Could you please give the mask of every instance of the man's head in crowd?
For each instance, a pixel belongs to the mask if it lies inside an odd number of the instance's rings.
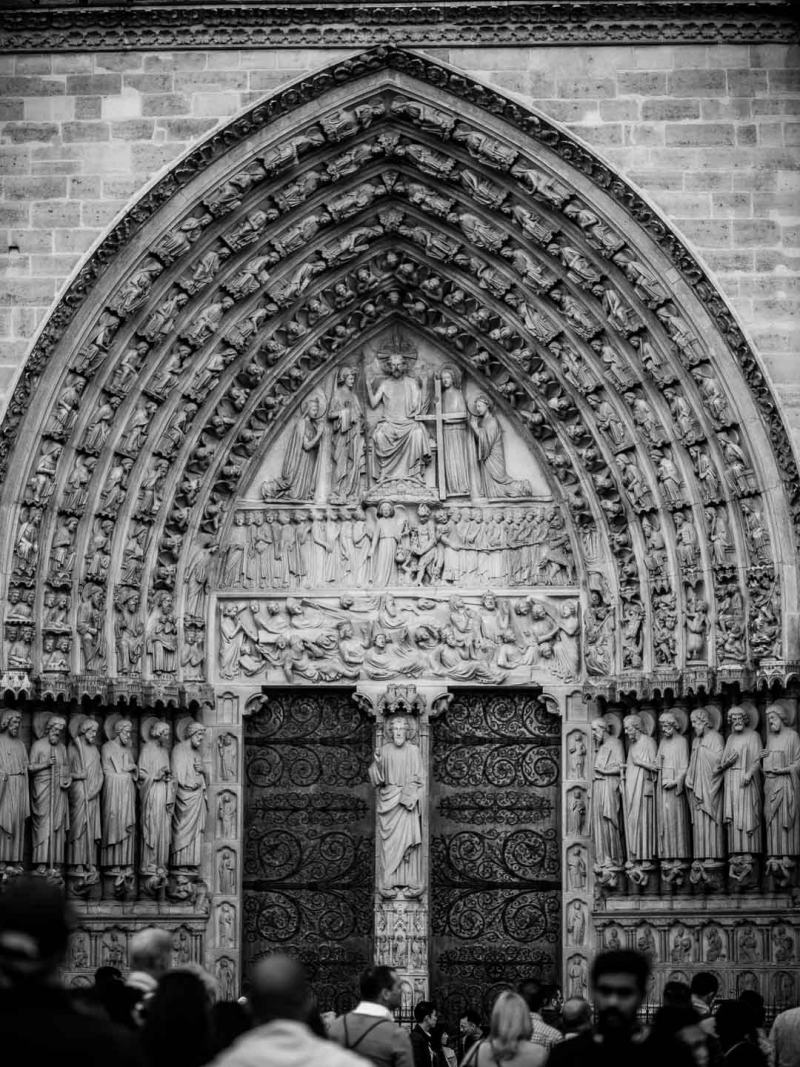
[[[598,1031],[608,1037],[621,1036],[630,1032],[635,1025],[637,1012],[643,1000],[650,971],[647,959],[641,953],[625,950],[602,952],[595,959],[591,973],[594,1004],[596,1008]]]

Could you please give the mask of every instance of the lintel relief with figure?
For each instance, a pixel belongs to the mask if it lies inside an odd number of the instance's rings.
[[[358,680],[447,679],[456,684],[528,684],[539,679],[565,683],[579,677],[579,615],[574,557],[566,524],[526,443],[485,393],[446,354],[394,327],[380,334],[307,391],[232,514],[217,565],[217,670],[220,680],[262,680],[265,684],[350,683]]]

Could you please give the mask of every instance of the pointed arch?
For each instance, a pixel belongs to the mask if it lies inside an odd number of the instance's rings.
[[[11,534],[2,563],[5,685],[30,690],[35,675],[46,692],[94,692],[156,684],[173,695],[181,684],[194,694],[204,670],[145,653],[165,627],[182,640],[187,582],[208,579],[232,504],[300,402],[302,393],[381,326],[400,320],[453,351],[527,437],[569,525],[582,583],[584,651],[601,635],[608,646],[582,680],[612,690],[712,688],[721,680],[774,679],[796,658],[798,483],[794,457],[774,399],[734,317],[676,234],[619,176],[556,125],[446,66],[401,49],[378,48],[296,82],[238,117],[191,152],[137,202],[84,264],[34,346],[3,424],[0,457],[5,478],[0,506]],[[138,663],[120,664],[127,647],[138,649]]]

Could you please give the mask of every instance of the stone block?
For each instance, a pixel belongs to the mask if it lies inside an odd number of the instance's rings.
[[[24,103],[22,99],[6,98],[0,100],[0,122],[23,120],[24,115]]]
[[[95,58],[95,71],[108,71],[124,73],[142,70],[144,59],[143,53],[129,52],[98,52]]]
[[[181,118],[160,120],[158,124],[159,128],[165,131],[168,141],[185,141],[190,142],[202,136],[218,124],[216,119],[210,118]]]
[[[285,71],[258,70],[248,72],[249,86],[251,91],[257,91],[262,95],[265,93],[273,91],[291,79],[291,72]]]
[[[734,70],[728,69],[727,73],[728,95],[732,97],[738,97],[753,96],[766,93],[767,89],[767,71],[757,69],[744,69]]]
[[[105,74],[81,75],[68,75],[66,79],[66,91],[68,95],[83,96],[97,95],[102,96],[118,94],[122,91],[122,75],[118,73],[103,73]]]
[[[784,143],[783,124],[780,120],[775,122],[762,122],[757,125],[757,137],[759,145],[770,146],[779,146]]]
[[[136,90],[141,93],[159,93],[168,92],[173,89],[173,73],[157,73],[157,74],[147,73],[127,73],[123,75],[123,86]]]
[[[197,71],[206,69],[208,57],[206,53],[201,51],[195,52],[180,52],[174,52],[148,55],[144,56],[144,71],[148,73],[157,72],[171,73],[177,71]]]
[[[745,125],[736,126],[736,141],[738,145],[747,146],[754,146],[757,142],[757,126],[750,124]]]
[[[761,247],[779,244],[781,237],[780,225],[774,219],[737,219],[733,221],[733,238],[735,246],[746,246]]]
[[[800,145],[800,122],[787,122],[784,126],[784,143],[788,146]]]
[[[735,141],[735,127],[731,124],[696,123],[692,124],[673,124],[667,123],[665,129],[665,141],[667,146],[672,145],[680,147],[689,146],[706,146],[733,145]]]
[[[75,119],[88,120],[101,118],[102,112],[102,98],[98,96],[88,96],[75,98]]]
[[[80,205],[81,213],[81,226],[86,227],[96,227],[103,228],[107,227],[125,205],[125,201],[85,201]]]
[[[675,66],[674,47],[670,45],[642,45],[634,47],[633,66],[640,69],[650,70],[663,69],[671,69]]]
[[[141,96],[142,116],[151,117],[185,115],[190,112],[190,101],[188,95],[181,93],[161,93],[157,94],[149,94]]]
[[[55,294],[55,281],[51,278],[16,278],[0,277],[0,306],[9,306],[13,307],[32,304],[49,305]]]
[[[599,121],[599,102],[595,100],[575,100],[571,101],[559,100],[543,100],[537,102],[537,107],[549,117],[558,122],[580,123],[584,122],[595,123]]]
[[[9,147],[4,145],[0,145],[0,173],[4,175],[30,173],[31,169],[31,156],[30,149],[22,147]]]
[[[724,248],[731,245],[732,223],[728,221],[719,221],[706,218],[698,219],[674,219],[675,225],[686,234],[689,239],[704,248]]]
[[[127,142],[116,142],[111,152],[106,142],[84,143],[80,148],[85,173],[104,175],[131,175],[131,145]]]
[[[710,194],[700,192],[677,192],[663,191],[656,194],[655,198],[657,203],[662,210],[672,217],[685,219],[690,218],[708,218],[710,211]]]
[[[663,146],[665,142],[664,137],[664,128],[663,124],[651,124],[639,123],[628,128],[628,137],[629,143],[639,146],[652,146],[656,147]]]
[[[722,272],[726,271],[751,272],[756,269],[755,254],[751,251],[726,251],[710,250],[704,253],[704,259],[714,271]]]
[[[71,159],[55,159],[51,160],[35,161],[31,163],[31,173],[35,175],[64,175],[68,176],[81,174],[83,170],[82,164],[78,161]]]
[[[100,184],[101,178],[97,175],[83,175],[69,179],[69,195],[70,199],[95,199],[100,197]]]
[[[28,224],[30,216],[30,205],[24,203],[18,204],[11,204],[0,201],[0,226],[5,226],[24,225]]]
[[[35,332],[38,327],[41,318],[41,314],[39,310],[35,308],[15,308],[12,312],[12,324],[13,335],[18,338],[31,337]]]
[[[277,51],[272,49],[263,49],[249,50],[245,49],[239,51],[239,62],[241,67],[247,69],[275,69],[277,65]]]
[[[14,66],[15,73],[21,75],[32,75],[49,74],[52,70],[52,60],[50,56],[46,55],[19,55],[15,57]]]
[[[676,69],[684,68],[701,69],[709,66],[710,62],[709,51],[708,47],[704,44],[688,44],[673,48],[673,53],[674,65]]]
[[[715,96],[726,96],[727,89],[725,72],[721,70],[686,69],[669,72],[667,76],[667,94],[679,97],[686,96],[696,97],[702,95]]]
[[[52,123],[38,123],[20,122],[8,124],[3,131],[3,138],[13,143],[34,142],[51,142],[57,138],[59,131],[58,126]]]
[[[142,112],[142,95],[137,91],[126,87],[121,94],[104,98],[101,105],[101,118],[111,120],[122,120],[139,118]]]
[[[152,139],[155,126],[155,119],[130,119],[111,122],[111,140],[117,140],[143,141]]]
[[[714,193],[711,197],[711,212],[713,217],[740,218],[750,218],[753,213],[753,203],[752,194],[745,192],[735,193]]]
[[[614,97],[616,93],[616,86],[613,78],[593,77],[570,77],[566,78],[558,77],[556,85],[556,96],[563,99],[580,98],[590,98],[597,99]]]
[[[34,97],[24,101],[24,120],[37,122],[48,121],[61,122],[73,119],[75,115],[75,99],[67,96],[60,96],[56,97]]]
[[[100,199],[114,199],[118,200],[131,198],[137,195],[141,189],[141,180],[132,176],[117,176],[102,179],[102,193],[97,195]]]
[[[187,73],[175,73],[174,78],[174,84],[164,88],[173,88],[177,91],[198,92],[203,91],[246,90],[248,86],[248,74],[244,71],[211,71],[210,70]]]
[[[30,209],[31,224],[34,228],[51,229],[58,227],[76,227],[80,225],[80,206],[79,202],[61,201],[52,201],[48,202],[34,202]]]
[[[234,92],[223,92],[219,93],[195,93],[192,97],[192,115],[197,116],[227,116],[235,114],[241,108],[239,94]]]
[[[65,81],[64,77],[50,78],[31,76],[0,76],[0,98],[60,95],[65,95]]]
[[[620,71],[617,76],[617,88],[620,95],[650,96],[663,97],[667,94],[667,74],[662,71]]]
[[[52,56],[52,74],[91,74],[94,69],[94,61],[95,57],[87,53],[59,53]],[[102,53],[98,53],[96,58],[99,59]]]
[[[700,119],[700,102],[695,99],[685,99],[675,100],[667,98],[656,98],[643,101],[642,105],[641,118],[645,121],[675,121]]]
[[[131,173],[140,174],[144,178],[148,178],[172,162],[185,148],[185,144],[173,142],[165,144],[131,144]]]
[[[21,254],[45,253],[53,251],[53,235],[50,231],[33,230],[29,228],[12,228],[7,233],[7,246],[16,246]]]
[[[82,253],[88,250],[97,238],[100,231],[95,229],[70,228],[72,229],[55,229],[54,234],[54,251],[62,253]]]
[[[688,191],[695,191],[706,190],[711,191],[728,190],[732,189],[732,175],[726,171],[704,171],[685,173],[684,188]]]
[[[31,275],[36,276],[42,275],[58,277],[64,277],[72,271],[80,257],[76,254],[51,254],[49,255],[32,255],[30,265]]]
[[[632,170],[628,172],[626,176],[632,183],[649,190],[680,190],[684,188],[684,173],[680,171],[666,171],[660,170],[656,172]]]
[[[612,146],[621,146],[623,142],[623,128],[621,124],[607,124],[605,125],[572,125],[568,128],[575,134],[591,145],[599,147]]]
[[[67,197],[67,178],[63,176],[6,176],[3,181],[4,197],[9,200],[34,200],[61,199]]]
[[[98,121],[90,121],[82,122],[76,121],[62,124],[62,137],[65,142],[82,142],[107,141],[110,137],[109,123]]]
[[[753,67],[775,68],[779,69],[800,67],[800,47],[796,44],[762,44],[752,45],[750,49],[750,62]]]
[[[636,100],[630,99],[616,99],[612,100],[600,100],[599,105],[600,119],[606,122],[623,121],[636,122],[639,118],[640,103]]]
[[[772,70],[768,71],[768,84],[770,93],[787,93],[797,95],[800,91],[800,69],[790,69],[788,70]]]
[[[733,174],[733,191],[744,191],[769,192],[775,190],[777,186],[777,175],[773,172],[753,169],[745,172]],[[798,183],[800,186],[800,175],[798,175]]]
[[[207,53],[207,63],[206,65],[208,70],[225,70],[238,69],[241,65],[240,54],[238,50],[234,51],[230,50],[214,50]]]
[[[752,109],[752,100],[741,96],[740,98],[717,98],[705,99],[701,101],[701,118],[706,121],[735,120],[750,119]]]

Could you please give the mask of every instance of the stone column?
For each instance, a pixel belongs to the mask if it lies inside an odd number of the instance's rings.
[[[429,996],[429,803],[431,772],[430,763],[430,721],[451,697],[444,687],[361,684],[354,696],[375,719],[375,754],[370,770],[370,780],[375,787],[376,799],[374,927],[376,962],[396,968],[403,983],[402,1013],[409,1015],[415,1004]]]

